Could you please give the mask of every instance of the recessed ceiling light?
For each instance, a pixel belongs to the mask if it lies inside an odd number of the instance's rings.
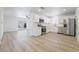
[[[42,9],[38,9],[39,13],[41,10]]]
[[[63,10],[66,11],[66,9]]]

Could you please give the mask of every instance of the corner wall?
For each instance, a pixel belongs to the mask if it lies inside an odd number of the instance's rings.
[[[77,21],[76,26],[77,24],[76,31],[76,37],[79,42],[79,8],[77,8],[76,11],[76,23]]]
[[[0,8],[0,44],[2,39],[3,33],[3,15],[2,8]]]

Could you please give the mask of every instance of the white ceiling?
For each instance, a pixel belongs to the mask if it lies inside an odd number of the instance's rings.
[[[5,7],[4,10],[4,14],[6,15],[19,17],[27,17],[25,16],[29,15],[29,13],[31,10],[31,8],[27,7],[28,8],[20,7]]]
[[[67,15],[71,14],[69,15],[75,14],[75,12],[76,8],[74,7],[46,7],[42,8],[38,7],[5,7],[3,8],[4,10],[4,14],[7,15],[19,17],[25,17],[31,15],[33,13],[43,15],[49,16],[62,15]]]

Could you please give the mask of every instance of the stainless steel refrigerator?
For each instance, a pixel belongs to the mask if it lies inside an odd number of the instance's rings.
[[[68,34],[72,36],[76,36],[76,19],[74,18],[70,18],[69,17],[68,22],[67,26],[68,24],[68,28],[67,31],[68,29]]]

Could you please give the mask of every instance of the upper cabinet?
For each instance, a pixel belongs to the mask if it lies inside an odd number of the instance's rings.
[[[50,23],[51,22],[49,18],[45,16],[43,16],[35,15],[34,17],[33,15],[34,22],[39,23]]]

